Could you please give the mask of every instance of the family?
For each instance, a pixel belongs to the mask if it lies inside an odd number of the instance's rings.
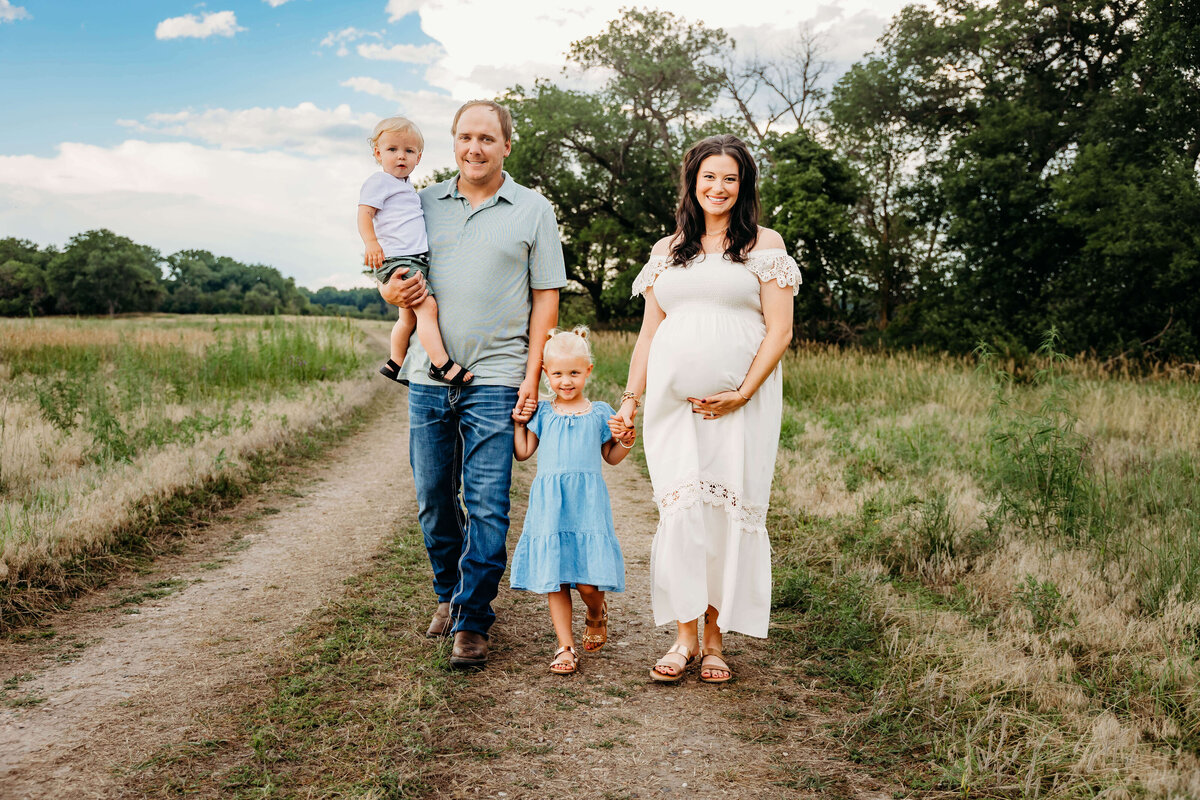
[[[514,550],[510,584],[546,596],[559,647],[548,668],[564,676],[580,668],[571,621],[573,588],[586,608],[583,653],[600,650],[609,638],[606,592],[624,589],[624,568],[600,463],[619,464],[634,445],[640,410],[645,454],[660,518],[650,549],[654,624],[676,624],[676,642],[649,670],[652,681],[677,682],[695,667],[703,682],[724,683],[734,676],[721,651],[724,631],[767,636],[771,585],[770,547],[765,523],[782,413],[781,359],[791,338],[793,301],[801,276],[778,233],[758,225],[757,167],[745,144],[732,135],[711,136],[695,144],[684,157],[675,231],[656,243],[632,288],[646,303],[619,408],[588,398],[585,387],[593,369],[588,330],[558,330],[558,292],[568,283],[553,206],[538,193],[516,183],[502,168],[511,150],[513,123],[507,108],[490,101],[471,101],[459,108],[451,126],[457,175],[416,192],[408,180],[425,147],[420,131],[404,117],[382,120],[370,140],[381,171],[370,176],[361,189],[357,225],[365,246],[365,263],[379,280],[382,297],[400,309],[383,375],[408,385],[410,449],[420,520],[438,602],[427,636],[452,636],[451,666],[477,670],[487,663],[493,601],[505,569],[512,462],[540,453],[522,534]],[[554,398],[538,400],[543,374]]]

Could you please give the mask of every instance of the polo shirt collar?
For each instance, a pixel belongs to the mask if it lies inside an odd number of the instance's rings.
[[[517,190],[515,182],[507,172],[502,170],[504,180],[494,196],[498,199],[502,199],[511,204],[515,204]],[[463,197],[457,187],[459,174],[457,173],[442,183],[443,190],[439,195],[440,199]]]

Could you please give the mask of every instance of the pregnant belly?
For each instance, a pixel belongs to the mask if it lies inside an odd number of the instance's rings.
[[[718,392],[732,390],[741,384],[762,340],[765,330],[761,322],[749,321],[733,316],[689,314],[675,319],[670,315],[660,324],[652,343],[648,364],[648,389],[669,398],[704,397]]]

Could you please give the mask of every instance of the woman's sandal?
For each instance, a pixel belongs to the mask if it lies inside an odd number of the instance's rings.
[[[675,643],[663,657],[658,660],[650,671],[651,679],[658,682],[677,682],[683,678],[686,672],[697,663],[697,655],[689,652],[688,648],[681,644]],[[669,674],[658,671],[658,667],[667,667],[677,671],[673,674]],[[676,655],[678,660],[667,660]]]
[[[575,673],[578,668],[578,656],[574,648],[570,646],[564,646],[555,651],[553,659],[550,664],[549,669],[551,673],[561,675],[567,675]],[[569,655],[571,659],[564,658]]]
[[[450,357],[444,364],[438,367],[431,364],[428,370],[428,375],[432,380],[452,386],[465,386],[471,384],[474,379],[474,375],[467,376],[469,370],[459,365]],[[453,377],[445,377],[457,365],[458,370]]]
[[[389,379],[397,382],[401,382],[400,371],[402,366],[390,358],[377,370],[383,375]]]
[[[597,652],[606,644],[608,636],[608,629],[607,624],[608,620],[607,603],[605,600],[602,607],[602,615],[600,621],[594,621],[585,615],[585,633],[582,637],[585,651],[591,653]],[[602,629],[603,634],[587,634],[586,628]]]
[[[733,673],[722,657],[722,651],[716,650],[703,653],[700,663],[699,681],[710,683],[724,683],[732,679]],[[712,677],[712,671],[722,671],[727,674],[723,677]],[[705,670],[709,670],[709,676],[705,677]]]

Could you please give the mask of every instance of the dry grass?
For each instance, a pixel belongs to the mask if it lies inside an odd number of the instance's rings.
[[[865,587],[867,608],[883,625],[874,644],[868,712],[847,727],[852,739],[908,756],[914,784],[966,795],[1014,797],[1194,797],[1200,795],[1200,591],[1200,519],[1195,514],[1200,428],[1200,386],[1188,370],[1146,378],[1114,377],[1096,363],[1067,363],[1048,381],[995,385],[968,361],[811,348],[791,354],[785,362],[788,412],[775,489],[775,510],[799,525],[779,538],[780,584],[815,570]],[[1070,497],[1054,497],[1045,530],[1033,530],[1003,509],[1055,484],[1049,470],[1067,468],[1082,465]],[[1064,458],[1025,486],[1012,479],[1019,446],[1034,441],[1051,423],[1061,426]],[[1059,400],[1068,410],[1045,417],[1044,406]],[[1009,444],[991,438],[1001,429],[1018,432]]]
[[[128,525],[155,515],[155,510],[174,498],[217,482],[239,483],[254,457],[285,447],[300,437],[340,424],[371,400],[383,384],[367,380],[366,360],[373,357],[359,327],[341,321],[144,317],[118,320],[0,320],[0,361],[5,376],[0,401],[0,585],[5,592],[57,582],[76,556],[103,552]]]

